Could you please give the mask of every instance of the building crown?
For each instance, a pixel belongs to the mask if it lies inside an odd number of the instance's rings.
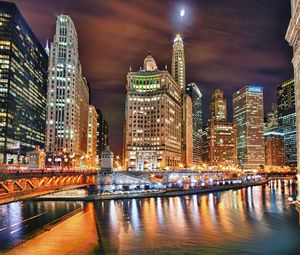
[[[174,44],[177,43],[182,43],[183,44],[182,38],[181,37],[179,33],[177,33],[175,39],[174,40]]]
[[[152,56],[150,52],[149,52],[147,56],[144,61],[144,70],[147,71],[154,71],[158,69],[155,61]]]

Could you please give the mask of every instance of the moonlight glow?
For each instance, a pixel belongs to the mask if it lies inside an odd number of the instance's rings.
[[[185,10],[183,9],[181,9],[180,14],[181,17],[184,17],[185,15]]]

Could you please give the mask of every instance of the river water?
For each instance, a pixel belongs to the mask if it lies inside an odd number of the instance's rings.
[[[211,193],[210,194],[163,198],[132,199],[100,202],[86,204],[79,202],[35,202],[31,201],[14,203],[0,206],[0,250],[17,243],[30,232],[77,208],[90,208],[98,225],[99,234],[99,248],[95,254],[248,254],[293,255],[300,254],[300,236],[299,215],[294,206],[287,201],[287,197],[296,193],[296,186],[278,181],[273,181],[269,185],[252,187],[242,189]]]

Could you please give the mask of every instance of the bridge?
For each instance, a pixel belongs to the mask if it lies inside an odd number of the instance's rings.
[[[96,171],[80,171],[70,170],[58,171],[36,170],[31,171],[29,170],[9,170],[5,171],[0,171],[0,204],[31,198],[37,196],[43,195],[58,191],[83,187],[96,183]]]

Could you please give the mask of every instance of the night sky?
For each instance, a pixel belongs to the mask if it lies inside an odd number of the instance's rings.
[[[84,75],[89,80],[92,90],[91,103],[102,110],[109,123],[111,136],[110,143],[114,152],[121,153],[124,99],[126,75],[131,65],[133,70],[138,70],[147,54],[150,50],[160,69],[167,64],[170,71],[171,61],[172,40],[177,32],[181,32],[185,45],[187,78],[187,82],[196,82],[204,96],[204,103],[205,121],[207,117],[207,108],[213,88],[222,88],[228,100],[230,116],[232,111],[231,106],[232,94],[246,84],[255,83],[264,87],[265,103],[265,111],[269,111],[272,103],[276,100],[276,86],[294,75],[291,63],[292,50],[284,39],[290,16],[290,0],[201,0],[189,1],[159,0],[134,0],[130,1],[118,0],[14,0],[17,5],[34,32],[44,46],[47,38],[51,41],[53,37],[57,14],[68,14],[74,20],[79,38],[79,52]],[[186,15],[181,19],[179,13],[181,8],[185,8]]]

